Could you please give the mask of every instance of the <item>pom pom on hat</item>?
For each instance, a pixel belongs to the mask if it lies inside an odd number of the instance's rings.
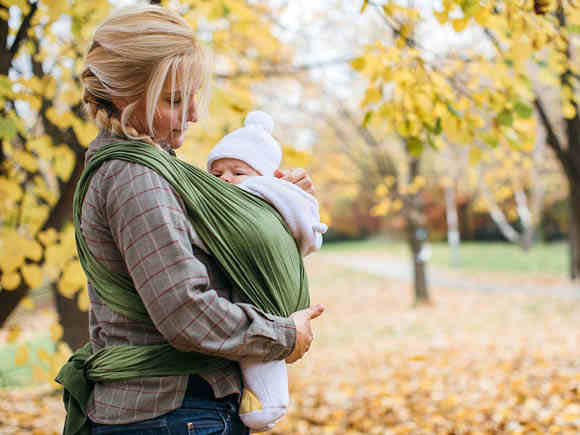
[[[231,158],[241,160],[252,167],[264,176],[273,176],[275,170],[279,168],[282,157],[282,152],[279,143],[273,138],[272,134],[274,127],[274,121],[270,115],[261,111],[253,111],[246,116],[243,127],[233,131],[221,139],[211,151],[208,157],[207,168],[210,171],[214,161],[225,158]]]
[[[274,127],[274,122],[271,116],[265,112],[259,111],[252,111],[247,115],[245,119],[244,124],[246,126],[254,125],[262,127],[267,133],[272,134]]]

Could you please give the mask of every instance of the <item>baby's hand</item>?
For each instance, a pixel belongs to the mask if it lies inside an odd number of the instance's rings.
[[[296,185],[311,195],[315,195],[315,190],[311,179],[304,168],[295,168],[295,169],[287,170],[283,171],[279,169],[274,172],[275,177],[289,182]]]

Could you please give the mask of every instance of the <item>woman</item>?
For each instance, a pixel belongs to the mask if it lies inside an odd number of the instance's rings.
[[[312,342],[310,320],[321,315],[321,305],[300,311],[287,318],[268,315],[252,306],[230,281],[214,258],[205,252],[186,214],[184,203],[166,179],[146,166],[121,160],[111,160],[102,164],[93,176],[82,205],[81,230],[91,252],[100,263],[114,272],[130,277],[153,323],[135,321],[110,309],[89,282],[90,309],[90,338],[93,352],[116,345],[150,345],[166,343],[183,352],[197,352],[230,360],[226,366],[193,375],[146,377],[96,384],[88,400],[86,414],[92,422],[92,433],[248,434],[236,413],[242,385],[238,361],[249,356],[267,361],[286,359],[290,364],[302,357]],[[90,145],[86,155],[86,162],[103,146],[124,138],[139,139],[169,154],[182,145],[187,122],[197,122],[197,109],[207,104],[210,70],[208,54],[196,41],[187,23],[177,15],[161,7],[145,6],[122,10],[104,22],[95,32],[82,76],[84,88],[83,100],[101,132]],[[302,170],[285,177],[306,190],[312,190],[312,183]]]

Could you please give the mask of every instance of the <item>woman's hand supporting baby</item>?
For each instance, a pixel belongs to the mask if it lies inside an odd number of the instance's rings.
[[[284,360],[288,363],[293,363],[303,357],[305,353],[309,350],[312,341],[314,337],[311,326],[311,320],[320,316],[324,311],[324,307],[320,303],[309,308],[295,312],[289,317],[294,321],[296,328],[296,340],[294,348],[290,355]]]
[[[275,177],[289,182],[296,185],[306,192],[312,195],[315,195],[315,191],[313,183],[310,177],[305,169],[301,168],[296,168],[291,170],[283,170],[277,169],[274,173]]]

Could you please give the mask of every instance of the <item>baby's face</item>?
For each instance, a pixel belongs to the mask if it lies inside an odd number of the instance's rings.
[[[222,158],[213,162],[210,171],[211,174],[216,176],[228,183],[237,185],[250,177],[260,176],[260,173],[258,172],[249,165],[241,160],[230,158]]]

